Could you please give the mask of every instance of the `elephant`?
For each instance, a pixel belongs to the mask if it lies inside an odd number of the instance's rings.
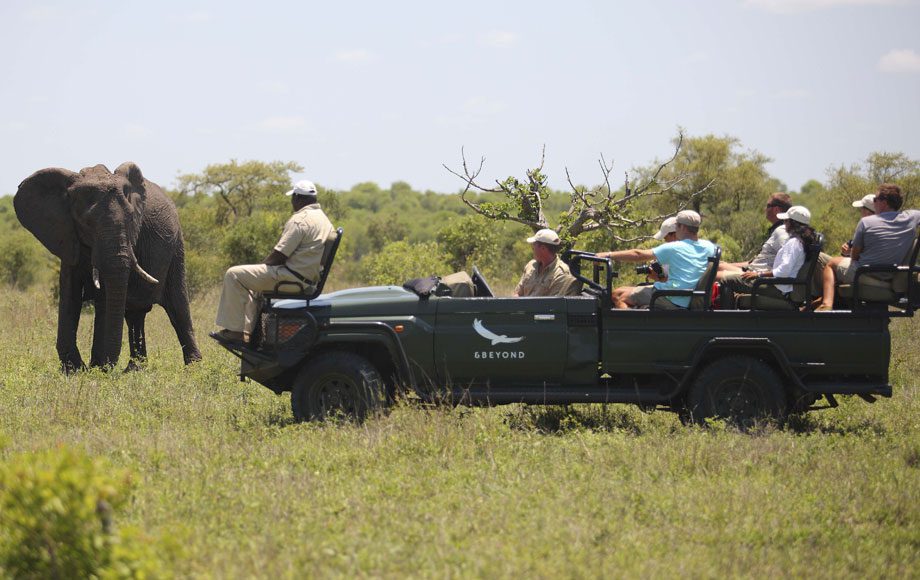
[[[20,184],[14,198],[15,212],[21,223],[51,252],[61,260],[57,339],[57,350],[64,373],[85,368],[76,340],[82,302],[94,300],[95,313],[90,367],[112,368],[117,362],[122,348],[124,319],[128,327],[130,358],[127,370],[136,368],[146,357],[144,321],[153,304],[160,304],[165,310],[178,338],[186,365],[201,359],[192,324],[185,275],[184,243],[175,205],[159,186],[146,180],[136,163],[125,162],[112,173],[102,164],[75,172],[59,168],[48,168],[37,171]]]

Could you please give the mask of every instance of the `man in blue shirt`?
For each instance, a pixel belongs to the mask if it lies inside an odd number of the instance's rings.
[[[698,240],[698,234],[701,218],[697,211],[685,210],[677,213],[677,241],[666,243],[652,249],[633,249],[598,253],[598,257],[606,257],[618,262],[646,262],[657,260],[667,272],[667,279],[656,281],[652,286],[625,287],[615,288],[611,294],[615,308],[636,308],[649,306],[654,290],[693,290],[707,267],[707,259],[715,254],[715,245],[706,240]],[[659,298],[655,306],[686,308],[689,304],[689,297]]]

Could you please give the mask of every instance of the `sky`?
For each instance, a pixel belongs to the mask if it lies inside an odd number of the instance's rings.
[[[93,1],[49,3],[2,0],[0,18],[0,194],[13,194],[21,180],[40,168],[55,166],[75,170],[101,162],[112,169],[125,160],[136,161],[148,179],[172,187],[178,175],[230,160],[296,161],[306,169],[297,175],[340,190],[368,180],[384,186],[407,180],[415,189],[454,192],[464,185],[442,166],[460,167],[461,147],[472,161],[485,157],[483,181],[517,175],[538,164],[543,146],[551,186],[564,189],[566,167],[577,183],[599,183],[599,155],[615,162],[614,176],[669,156],[679,126],[692,136],[729,135],[773,159],[767,169],[794,191],[811,178],[822,180],[828,167],[861,162],[872,151],[899,151],[920,159],[920,0],[739,0],[553,1],[375,2]]]

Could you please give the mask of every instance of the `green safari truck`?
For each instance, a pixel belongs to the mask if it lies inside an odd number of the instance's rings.
[[[671,409],[690,421],[720,416],[744,423],[762,416],[781,418],[788,413],[837,406],[836,395],[856,395],[869,402],[893,395],[888,379],[890,351],[889,319],[893,316],[911,316],[913,305],[899,311],[887,307],[823,312],[732,310],[706,308],[625,310],[612,309],[609,291],[616,274],[610,261],[577,251],[568,258],[585,289],[580,296],[515,298],[494,296],[485,278],[473,269],[474,295],[462,298],[437,289],[427,296],[396,286],[357,288],[321,294],[323,280],[310,296],[266,295],[256,333],[249,344],[223,343],[241,360],[240,377],[254,380],[279,394],[290,390],[293,415],[300,420],[320,419],[335,412],[361,418],[405,392],[426,401],[476,405],[507,404],[629,403]]]

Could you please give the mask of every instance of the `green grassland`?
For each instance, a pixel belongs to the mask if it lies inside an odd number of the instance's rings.
[[[212,292],[192,304],[205,361],[186,368],[164,312],[156,308],[148,319],[149,363],[144,371],[130,374],[89,371],[70,377],[60,375],[55,351],[56,301],[38,291],[5,293],[0,301],[0,432],[6,440],[0,459],[67,444],[134,472],[139,483],[126,510],[116,515],[116,524],[139,526],[156,542],[171,539],[182,548],[170,565],[178,576],[257,577],[366,576],[707,577],[916,577],[920,572],[920,320],[894,320],[891,372],[895,397],[870,405],[858,399],[842,398],[840,407],[744,434],[717,424],[707,428],[682,426],[672,413],[642,411],[626,405],[556,407],[428,408],[406,403],[363,424],[294,424],[287,395],[278,397],[256,383],[241,383],[235,375],[238,361],[207,338],[217,300]],[[81,327],[81,347],[88,352],[92,319],[86,314]]]

